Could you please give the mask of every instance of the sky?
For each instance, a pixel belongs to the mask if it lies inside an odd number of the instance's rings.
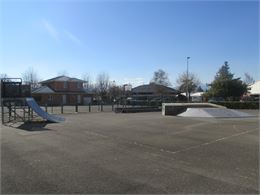
[[[21,77],[22,73],[31,68],[35,70],[41,80],[52,78],[64,73],[72,77],[82,78],[82,74],[88,74],[94,83],[98,74],[105,73],[118,84],[130,83],[134,86],[149,83],[155,70],[162,69],[167,72],[173,87],[177,85],[176,80],[180,74],[187,70],[187,57],[189,57],[189,72],[195,73],[203,84],[212,82],[217,71],[226,60],[230,63],[230,70],[237,77],[244,78],[244,73],[248,73],[256,80],[260,80],[259,37],[259,1],[253,1],[136,1],[121,1],[59,0],[50,1],[46,0],[33,1],[27,0],[0,0],[0,73],[4,73],[11,77]]]

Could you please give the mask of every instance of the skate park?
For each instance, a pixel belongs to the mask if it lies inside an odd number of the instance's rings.
[[[64,0],[52,1],[13,1],[3,0],[0,4],[1,9],[0,84],[0,118],[1,124],[0,165],[0,194],[153,194],[260,194],[259,145],[260,62],[259,57],[259,1],[131,1],[118,0],[114,1],[68,1]]]
[[[57,115],[59,121],[49,121],[53,119],[53,114],[44,115],[44,109],[40,110],[33,100],[28,97],[17,97],[15,102],[12,98],[8,100],[4,109],[7,113],[7,119],[16,120],[21,119],[17,125],[1,125],[1,160],[1,181],[2,193],[20,194],[55,193],[80,193],[84,194],[97,193],[127,193],[132,194],[151,193],[162,194],[171,193],[198,194],[202,193],[235,194],[258,194],[258,183],[259,161],[258,157],[259,147],[259,115],[258,110],[238,110],[250,115],[250,117],[235,118],[215,117],[184,117],[168,115],[164,115],[160,112],[118,113],[112,111],[102,112],[95,112],[75,113],[73,107],[71,113]],[[25,104],[16,105],[17,100],[25,99]],[[34,114],[30,114],[29,108],[33,110]],[[39,115],[33,121],[34,115]],[[15,85],[19,85],[19,81]]]

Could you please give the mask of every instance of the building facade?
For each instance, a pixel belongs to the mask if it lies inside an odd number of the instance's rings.
[[[180,96],[180,92],[179,91],[172,88],[166,86],[160,85],[154,83],[150,83],[150,84],[138,86],[139,87],[132,88],[131,93],[131,97],[130,102],[132,102],[134,104],[146,104],[144,103],[160,104],[164,102],[174,102],[179,100],[178,97],[179,94]]]
[[[41,87],[36,89],[32,91],[32,97],[34,97],[37,102],[41,105],[77,105],[75,104],[82,105],[86,105],[90,103],[91,103],[93,94],[88,93],[84,90],[83,85],[84,81],[76,78],[72,78],[65,76],[60,76],[58,77],[57,77],[40,82],[41,86]]]

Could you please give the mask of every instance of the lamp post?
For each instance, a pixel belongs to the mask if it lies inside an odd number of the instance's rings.
[[[186,96],[189,103],[189,61],[190,57],[187,57],[187,68],[186,83]]]

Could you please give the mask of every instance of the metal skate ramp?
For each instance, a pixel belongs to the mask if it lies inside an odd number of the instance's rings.
[[[29,107],[37,114],[44,119],[46,119],[48,121],[57,123],[65,121],[65,118],[54,115],[49,114],[42,109],[37,103],[34,99],[35,98],[26,98],[26,102]]]

